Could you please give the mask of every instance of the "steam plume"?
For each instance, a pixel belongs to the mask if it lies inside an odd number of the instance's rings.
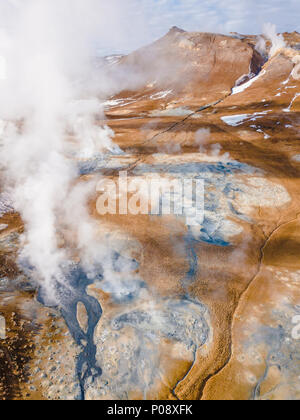
[[[102,106],[98,99],[87,95],[86,75],[91,71],[91,60],[93,43],[99,34],[98,24],[95,16],[102,11],[104,2],[95,0],[28,0],[24,1],[12,0],[0,0],[0,7],[3,25],[0,31],[0,115],[2,125],[0,157],[6,185],[10,191],[15,209],[21,214],[25,224],[25,233],[23,239],[22,256],[36,269],[39,280],[55,300],[53,285],[54,279],[62,278],[62,268],[64,261],[70,257],[68,249],[59,247],[58,242],[58,235],[63,224],[74,225],[71,211],[67,212],[70,196],[74,205],[81,205],[86,196],[85,189],[73,186],[78,175],[76,158],[91,158],[106,151],[114,151],[116,147],[111,140],[113,133],[107,127],[98,127],[95,123],[95,116],[103,116]],[[80,224],[79,232],[85,234],[78,243],[79,252],[88,242],[87,237],[92,238],[92,225],[87,213],[80,208],[76,213],[78,217],[76,222]],[[86,259],[87,252],[85,248],[84,255]]]
[[[276,29],[276,25],[270,23],[266,23],[263,27],[263,32],[264,36],[272,42],[272,46],[269,54],[271,58],[272,57],[279,51],[283,48],[287,47],[282,34],[278,35]]]

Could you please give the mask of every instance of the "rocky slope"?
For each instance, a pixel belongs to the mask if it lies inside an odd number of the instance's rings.
[[[34,289],[15,263],[23,222],[6,207],[0,221],[0,255],[1,261],[0,312],[7,320],[7,339],[0,341],[0,398],[5,399],[70,399],[82,397],[89,399],[125,399],[129,398],[229,400],[260,399],[300,399],[299,343],[293,334],[295,317],[300,316],[299,203],[300,149],[299,136],[300,83],[297,76],[300,34],[284,34],[287,46],[268,58],[269,42],[264,55],[255,49],[258,38],[234,34],[230,36],[185,32],[173,27],[164,38],[125,57],[120,57],[108,65],[118,73],[132,72],[137,82],[110,98],[106,103],[106,123],[115,133],[115,140],[125,154],[87,162],[82,167],[82,179],[105,178],[117,181],[120,170],[128,172],[128,178],[150,180],[154,175],[170,179],[205,179],[205,217],[190,227],[184,217],[157,215],[98,215],[94,201],[90,203],[91,212],[98,223],[100,237],[108,241],[114,256],[109,279],[89,284],[86,292],[101,304],[104,313],[94,330],[92,340],[96,348],[96,362],[102,369],[102,375],[91,374],[83,384],[78,378],[76,361],[82,349],[72,338],[60,311],[43,307],[36,299]],[[78,305],[77,319],[82,331],[87,331],[89,318],[84,306]]]

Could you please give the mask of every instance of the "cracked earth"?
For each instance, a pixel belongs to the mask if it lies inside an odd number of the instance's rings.
[[[157,215],[99,215],[96,210],[96,193],[89,205],[91,214],[99,227],[99,237],[108,243],[114,254],[113,264],[109,268],[110,277],[89,283],[83,292],[87,303],[77,306],[76,321],[83,340],[77,339],[68,316],[58,308],[50,308],[37,299],[37,292],[26,273],[16,263],[23,226],[21,219],[1,195],[0,242],[0,313],[6,320],[6,339],[0,341],[0,399],[82,399],[275,400],[300,398],[300,344],[293,336],[293,318],[300,314],[300,230],[299,207],[300,152],[299,81],[293,77],[299,51],[300,34],[284,34],[288,46],[269,59],[255,51],[256,37],[187,33],[174,27],[166,36],[152,45],[117,60],[113,66],[134,66],[139,76],[148,69],[137,90],[117,92],[106,104],[106,120],[99,119],[96,124],[109,126],[115,133],[114,141],[124,153],[80,162],[81,181],[104,179],[117,180],[121,171],[127,171],[128,177],[149,180],[156,174],[168,179],[203,179],[205,183],[205,218],[194,226],[188,226],[184,217]],[[91,312],[97,304],[104,313],[95,320],[91,331]],[[160,67],[173,62],[173,73],[165,75]],[[246,83],[255,76],[255,80],[245,86],[236,83],[241,79]],[[92,363],[86,354],[94,350]]]

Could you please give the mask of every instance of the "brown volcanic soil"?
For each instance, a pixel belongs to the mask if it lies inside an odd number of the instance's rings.
[[[158,64],[164,60],[161,50],[165,43],[174,42],[177,47],[167,50],[167,54],[187,57],[186,62],[197,60],[197,76],[186,73],[185,81],[192,80],[192,100],[189,95],[190,84],[186,83],[184,88],[179,85],[180,100],[176,97],[174,107],[185,106],[191,108],[191,114],[184,117],[170,117],[167,111],[163,117],[122,120],[117,119],[118,107],[108,111],[109,124],[117,134],[118,144],[126,151],[134,151],[143,163],[152,163],[151,154],[163,151],[163,145],[180,144],[181,150],[177,156],[183,160],[184,154],[198,152],[193,140],[197,131],[202,128],[209,128],[212,136],[205,152],[209,155],[211,143],[220,143],[223,152],[228,152],[232,159],[251,165],[264,171],[265,179],[283,186],[292,198],[288,206],[279,207],[258,202],[251,214],[254,221],[250,226],[245,222],[243,234],[236,238],[230,248],[225,248],[202,244],[197,245],[196,251],[199,259],[199,272],[189,292],[209,307],[214,329],[214,345],[205,356],[198,354],[197,360],[183,381],[178,384],[174,391],[179,399],[241,399],[254,397],[251,392],[256,383],[248,372],[247,365],[239,363],[237,369],[235,359],[242,355],[233,351],[242,344],[245,334],[241,334],[242,325],[238,325],[240,307],[244,308],[244,317],[251,318],[251,314],[260,302],[265,311],[260,325],[266,325],[271,316],[265,287],[277,288],[275,284],[270,284],[264,276],[264,267],[267,258],[282,268],[298,258],[297,243],[293,238],[293,232],[299,228],[291,222],[289,231],[280,226],[289,226],[290,220],[294,220],[298,212],[299,194],[299,165],[291,158],[299,153],[299,115],[297,111],[299,100],[294,102],[289,113],[282,110],[288,108],[299,89],[299,82],[290,77],[294,65],[290,58],[298,53],[287,49],[280,52],[264,65],[247,41],[208,34],[184,34],[171,32],[153,48],[159,57]],[[258,72],[260,64],[262,76],[250,87],[243,92],[232,96],[228,94],[237,79],[248,73],[250,63]],[[157,290],[171,289],[170,283],[176,285],[173,264],[172,270],[163,264],[164,258],[160,257],[160,270],[154,274]],[[237,126],[231,126],[220,120],[224,116],[233,116],[238,114],[250,114],[249,118]],[[162,242],[156,234],[156,244],[145,237],[150,256],[165,255],[160,250]],[[114,222],[130,233],[140,236],[140,223],[133,226],[115,217]],[[290,384],[289,389],[285,394],[275,393],[275,397],[299,398],[299,390]],[[140,105],[141,115],[153,107],[144,100],[136,101],[134,107],[137,116]],[[298,43],[298,34],[284,34],[287,41],[292,47]],[[145,55],[142,50],[125,59],[138,62],[140,54]],[[170,103],[154,104],[161,109],[171,109]],[[180,38],[195,42],[193,46],[187,42],[180,45]],[[296,304],[299,292],[296,288],[292,303]],[[206,103],[209,108],[192,114]],[[251,114],[259,114],[259,119],[250,121]],[[278,296],[287,291],[278,286]],[[286,374],[282,374],[278,381],[284,382]],[[173,87],[170,79],[169,90]],[[251,299],[247,296],[252,290]]]
[[[212,192],[218,194],[218,207],[211,213],[220,214],[218,229],[223,232],[225,246],[214,241],[192,239],[192,249],[198,264],[191,281],[183,282],[190,264],[187,240],[188,228],[182,218],[145,216],[97,216],[94,200],[90,209],[101,228],[139,244],[140,250],[136,257],[140,265],[138,274],[146,284],[150,294],[158,299],[179,299],[186,294],[207,307],[209,315],[210,335],[204,346],[198,348],[194,361],[180,356],[171,340],[161,340],[159,366],[162,373],[147,391],[146,398],[224,400],[265,399],[300,399],[299,343],[292,338],[293,317],[299,313],[300,297],[300,269],[298,259],[300,247],[299,204],[300,147],[299,129],[300,83],[291,76],[300,36],[296,33],[284,34],[288,46],[266,62],[254,49],[256,38],[182,32],[174,27],[165,37],[153,44],[123,58],[116,65],[119,71],[134,68],[139,87],[121,92],[111,99],[112,103],[106,110],[107,124],[115,131],[115,140],[126,155],[112,157],[102,174],[116,180],[119,169],[128,170],[129,178],[141,174],[149,178],[149,169],[159,167],[166,176],[174,169],[197,167],[191,172],[211,171],[214,165],[223,165],[221,173],[212,172]],[[90,291],[103,305],[105,319],[98,326],[95,337],[100,337],[107,318],[129,308],[120,308],[104,293],[92,286]],[[38,374],[33,374],[35,392],[24,391],[21,398],[58,398],[59,393],[47,392],[50,384],[39,385]],[[32,351],[26,353],[26,359],[15,346],[13,351],[23,359],[21,369],[31,366],[38,358],[41,368],[45,369],[43,359]],[[232,95],[232,90],[238,80],[248,81],[250,72],[260,75],[257,80],[242,92]],[[2,381],[3,398],[15,398],[13,391],[15,379],[5,377]],[[230,172],[227,165],[237,163],[250,165],[254,172]],[[128,390],[127,397],[144,398],[146,393],[137,385]],[[11,272],[10,256],[4,252],[1,258],[5,277]],[[209,138],[200,144],[197,139],[203,129],[210,130]],[[66,340],[62,338],[54,341],[51,352],[64,345]],[[96,389],[88,394],[91,399],[100,399]],[[227,181],[235,190],[226,196]],[[47,337],[47,323],[41,323],[43,330]],[[20,228],[17,222],[10,221],[13,226]],[[38,327],[32,329],[39,338]],[[22,388],[16,386],[19,397]],[[115,397],[113,392],[106,397]]]

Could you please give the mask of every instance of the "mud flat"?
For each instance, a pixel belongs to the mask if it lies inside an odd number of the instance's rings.
[[[61,307],[51,307],[29,274],[17,263],[23,224],[4,198],[0,208],[0,312],[6,322],[6,339],[0,339],[0,399],[143,399],[266,400],[299,400],[299,343],[293,333],[295,317],[299,316],[299,250],[300,154],[299,131],[300,83],[293,77],[298,55],[299,34],[284,34],[288,45],[271,58],[262,57],[255,49],[256,37],[188,33],[174,28],[161,40],[128,56],[111,61],[111,66],[134,65],[139,74],[148,69],[138,91],[120,92],[105,103],[106,123],[115,133],[116,150],[109,154],[78,162],[80,181],[106,179],[117,182],[120,171],[127,171],[128,178],[149,181],[156,175],[168,180],[201,179],[205,181],[205,199],[204,218],[189,226],[185,217],[173,215],[99,215],[96,210],[97,195],[91,198],[89,205],[101,243],[109,245],[109,257],[99,256],[99,270],[88,278],[80,267],[80,261],[74,261],[66,275],[71,290]],[[153,62],[163,64],[174,61],[174,73],[166,76]]]

